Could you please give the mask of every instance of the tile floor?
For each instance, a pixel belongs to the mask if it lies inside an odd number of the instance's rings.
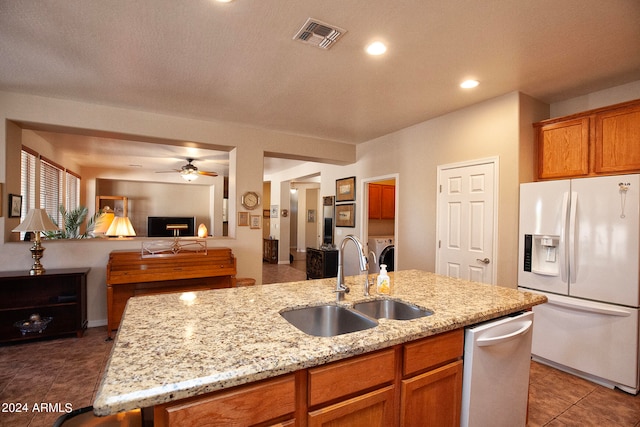
[[[91,405],[112,346],[112,342],[106,342],[106,327],[89,328],[81,339],[75,337],[5,346],[0,347],[0,406],[0,426],[15,427],[50,427],[63,412],[68,404],[71,411]]]
[[[89,328],[81,339],[74,337],[0,347],[0,427],[30,427],[51,426],[67,403],[73,409],[91,405],[113,342],[106,342],[106,327]],[[620,391],[606,388],[532,361],[530,385],[529,420],[528,427],[592,426],[605,427],[640,427],[640,395],[632,396]],[[278,265],[264,264],[264,283],[305,280],[304,265]],[[9,405],[19,403],[22,410],[27,405],[26,412],[15,412],[16,406]],[[55,412],[46,412],[47,408]]]

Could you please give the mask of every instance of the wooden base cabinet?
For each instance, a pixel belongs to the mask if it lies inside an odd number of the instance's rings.
[[[385,427],[395,425],[394,396],[394,386],[389,386],[378,390],[309,413],[308,422],[308,427],[331,427],[338,426],[361,427]]]
[[[238,387],[230,390],[156,406],[154,410],[154,425],[164,427],[189,427],[199,425],[215,426],[296,425],[293,419],[295,408],[295,374],[289,374],[284,376]]]
[[[401,385],[400,425],[404,427],[418,426],[425,427],[432,426],[436,427],[459,426],[462,396],[462,386],[464,339],[463,328],[417,341],[405,344],[403,354],[403,379]]]
[[[461,361],[457,361],[407,380],[402,380],[401,426],[405,427],[442,426],[460,426],[460,420],[463,365]]]
[[[463,330],[459,329],[412,342],[384,349],[242,386],[155,406],[153,412],[155,426],[190,426],[205,423],[211,426],[243,425],[321,427],[372,427],[425,426],[445,427],[459,425],[462,394],[462,378]]]

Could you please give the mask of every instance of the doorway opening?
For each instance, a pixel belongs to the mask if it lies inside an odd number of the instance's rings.
[[[386,264],[388,271],[395,271],[397,267],[397,227],[398,185],[398,174],[370,178],[363,181],[365,199],[364,204],[366,208],[363,212],[363,234],[364,242],[367,246],[367,252],[369,260],[369,272],[378,273],[380,269],[380,264]]]

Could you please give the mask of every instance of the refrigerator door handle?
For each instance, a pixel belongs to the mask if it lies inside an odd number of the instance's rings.
[[[526,320],[523,327],[511,333],[495,337],[487,338],[479,338],[476,342],[479,347],[482,347],[496,345],[507,342],[527,333],[532,326],[533,322],[530,320]]]
[[[569,242],[568,246],[569,256],[569,283],[575,283],[577,274],[577,257],[576,250],[577,252],[576,241],[577,238],[576,233],[577,199],[577,192],[572,191],[571,196],[569,218],[569,234],[568,238]]]
[[[625,310],[621,308],[611,308],[591,307],[579,304],[574,304],[562,301],[557,301],[549,299],[547,303],[550,305],[582,312],[589,313],[601,314],[605,315],[623,317],[629,317],[631,314],[629,310]]]
[[[566,229],[568,220],[569,198],[569,193],[564,191],[563,197],[561,215],[562,215],[560,235],[559,253],[561,278],[564,283],[568,280],[568,273],[567,269],[568,263],[566,243]]]

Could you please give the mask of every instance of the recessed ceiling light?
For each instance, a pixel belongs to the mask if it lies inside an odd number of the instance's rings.
[[[224,3],[229,3],[233,1],[234,0],[216,0],[217,2]]]
[[[379,41],[377,41],[370,44],[366,47],[366,52],[371,55],[381,55],[385,53],[387,49],[386,45]]]
[[[480,83],[476,80],[466,80],[460,84],[460,87],[463,88],[468,89],[477,87],[479,84]]]

